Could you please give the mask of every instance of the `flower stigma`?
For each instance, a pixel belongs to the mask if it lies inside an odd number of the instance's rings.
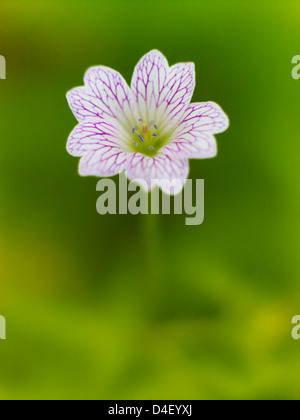
[[[137,125],[133,127],[132,131],[133,139],[133,148],[134,152],[138,152],[144,155],[152,157],[156,155],[161,147],[164,145],[162,137],[159,132],[158,127],[152,120],[148,124],[141,119],[139,119]]]

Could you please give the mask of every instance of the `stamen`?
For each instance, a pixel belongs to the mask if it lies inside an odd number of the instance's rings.
[[[147,124],[143,123],[142,128],[143,133],[146,134],[147,134],[148,130],[148,128]]]
[[[139,149],[143,154],[144,147],[139,142],[136,138],[138,137],[141,142],[145,144],[145,148],[154,152],[148,155],[152,156],[156,149],[155,145],[159,138],[161,141],[162,137],[158,131],[158,127],[152,119],[148,124],[142,118],[138,118],[138,123],[132,128],[133,140],[132,138],[134,147]],[[152,142],[151,140],[152,137]]]

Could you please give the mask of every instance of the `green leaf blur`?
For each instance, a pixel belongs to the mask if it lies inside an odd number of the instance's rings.
[[[300,206],[299,183],[300,126],[299,103],[300,81],[292,80],[292,56],[300,54],[299,35],[300,5],[298,1],[177,0],[0,1],[0,52],[7,60],[7,80],[0,80],[1,192],[0,219],[0,313],[7,319],[7,340],[0,341],[0,399],[299,399],[300,379],[297,368],[300,343],[291,339],[291,318],[300,312],[299,222]],[[83,74],[88,67],[102,64],[120,71],[129,82],[135,65],[141,56],[153,48],[161,50],[172,64],[184,61],[195,61],[197,83],[193,101],[216,101],[230,117],[231,129],[217,136],[219,153],[216,159],[191,162],[191,178],[205,179],[205,223],[200,226],[185,226],[183,216],[99,216],[96,211],[96,178],[79,178],[77,171],[78,159],[70,157],[65,150],[67,138],[76,123],[65,98],[67,90],[82,84]]]

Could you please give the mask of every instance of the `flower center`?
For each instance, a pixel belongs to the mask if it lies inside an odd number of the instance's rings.
[[[144,122],[142,119],[139,119],[137,125],[133,127],[132,131],[133,141],[133,148],[135,152],[138,152],[147,156],[155,156],[163,145],[163,140],[161,135],[160,135],[158,126],[152,121],[149,123]]]

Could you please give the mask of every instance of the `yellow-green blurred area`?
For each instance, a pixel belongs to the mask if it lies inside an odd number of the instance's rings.
[[[0,52],[7,60],[7,80],[0,80],[0,228],[0,312],[7,320],[7,341],[0,340],[0,399],[298,399],[300,395],[300,343],[291,338],[292,317],[300,313],[299,220],[300,82],[291,77],[293,56],[300,54],[300,6],[298,1],[192,0],[2,1],[0,7]],[[105,65],[120,71],[129,83],[135,65],[141,56],[153,48],[161,50],[171,63],[195,61],[197,82],[193,102],[212,100],[219,103],[230,117],[231,127],[226,133],[217,136],[219,153],[216,159],[191,162],[190,178],[205,179],[205,223],[200,226],[185,226],[184,216],[100,216],[96,211],[96,178],[80,178],[77,172],[78,159],[68,155],[65,149],[67,138],[76,123],[64,96],[69,89],[81,85],[85,70],[92,65]]]

